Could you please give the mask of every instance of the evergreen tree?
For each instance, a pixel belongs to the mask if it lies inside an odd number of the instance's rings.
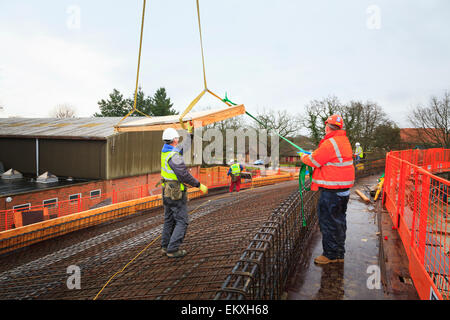
[[[97,117],[119,117],[127,115],[130,110],[130,106],[127,100],[123,98],[123,96],[117,89],[113,89],[113,92],[109,95],[109,99],[105,101],[104,99],[98,102],[99,107],[100,109],[100,113],[95,113],[94,116]]]
[[[153,116],[152,111],[152,98],[148,96],[146,98],[145,94],[140,86],[139,86],[137,95],[136,104],[136,109],[140,111],[147,115],[152,116]],[[127,102],[130,107],[131,111],[134,105],[134,93],[131,98],[127,99]],[[143,116],[140,112],[136,112],[131,115],[134,116]]]
[[[162,87],[157,90],[152,100],[152,115],[155,116],[160,116],[175,115],[179,113],[171,107],[173,106],[173,105],[170,100],[167,96],[165,88]]]
[[[141,87],[139,87],[138,90],[136,102],[136,109],[150,116],[162,116],[179,114],[176,110],[172,109],[173,105],[167,95],[165,88],[158,89],[154,95],[154,97],[146,96]],[[121,117],[125,116],[133,109],[134,103],[134,92],[130,98],[124,99],[123,95],[115,88],[107,100],[102,99],[98,104],[100,109],[100,113],[95,113],[94,117]],[[144,116],[138,112],[135,112],[131,115],[137,117],[139,116]]]

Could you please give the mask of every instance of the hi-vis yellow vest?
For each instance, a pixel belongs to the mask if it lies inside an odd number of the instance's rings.
[[[355,154],[359,155],[361,159],[362,157],[363,159],[363,150],[361,146],[360,146],[356,148]]]
[[[240,165],[238,164],[235,164],[231,165],[231,174],[237,176],[238,174],[239,176],[241,172],[240,168]]]
[[[164,180],[174,181],[178,181],[178,179],[176,175],[168,163],[171,158],[176,154],[180,155],[179,154],[179,153],[174,151],[171,151],[167,152],[162,152],[161,155],[161,175]],[[180,185],[181,191],[184,191],[185,189],[184,185],[181,182]]]

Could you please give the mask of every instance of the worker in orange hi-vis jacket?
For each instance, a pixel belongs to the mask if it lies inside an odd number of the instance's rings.
[[[322,242],[323,248],[323,252],[321,256],[315,258],[314,262],[320,264],[325,264],[337,262],[344,262],[346,230],[346,211],[350,193],[349,189],[353,186],[355,178],[355,173],[353,163],[353,151],[350,143],[343,128],[344,123],[341,115],[332,115],[325,121],[325,136],[321,141],[317,149],[310,155],[302,154],[301,161],[314,169],[311,181],[311,189],[316,191],[321,190],[318,206],[318,216],[320,229],[323,237]]]

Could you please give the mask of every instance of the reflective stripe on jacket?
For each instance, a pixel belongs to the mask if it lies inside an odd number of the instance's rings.
[[[161,155],[161,175],[163,179],[173,181],[178,181],[178,178],[175,173],[170,166],[168,162],[175,154],[180,154],[179,152],[175,151],[169,151],[167,152],[162,152]],[[180,183],[180,187],[181,191],[185,190],[184,184]]]
[[[352,157],[353,153],[351,145],[344,130],[339,130],[331,132],[325,136],[323,140],[319,143],[319,147],[310,155],[303,155],[301,159],[303,163],[314,168],[311,187],[312,190],[317,190],[321,187],[329,189],[345,189],[350,188],[353,186],[355,178],[355,174]]]

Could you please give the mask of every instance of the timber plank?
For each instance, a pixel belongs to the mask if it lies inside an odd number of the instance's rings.
[[[152,131],[162,131],[168,128],[182,129],[181,125],[179,122],[180,115],[157,117],[132,121],[115,127],[116,132],[129,132]],[[245,113],[245,105],[239,105],[218,109],[188,113],[183,119],[183,121],[195,121],[195,125],[205,126],[216,122],[221,121],[241,115]]]

